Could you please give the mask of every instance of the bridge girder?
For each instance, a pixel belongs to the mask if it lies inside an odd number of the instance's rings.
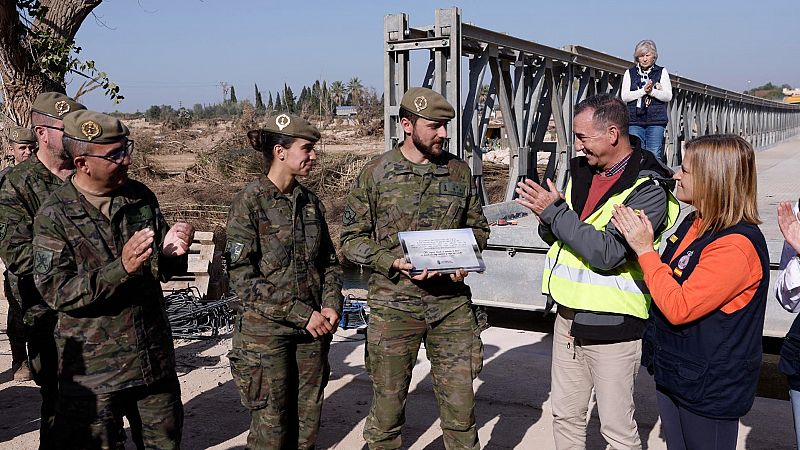
[[[411,53],[428,52],[426,71],[421,85],[432,88],[443,95],[461,112],[448,124],[449,150],[468,162],[483,204],[489,203],[484,182],[482,153],[492,112],[498,110],[502,113],[510,154],[508,184],[505,191],[505,201],[513,200],[516,182],[527,177],[541,183],[537,171],[537,157],[540,152],[549,154],[544,177],[554,179],[561,189],[568,180],[568,160],[573,157],[572,118],[574,105],[589,96],[601,93],[619,95],[623,73],[631,66],[632,62],[580,46],[550,47],[462,22],[459,8],[437,9],[433,26],[415,28],[410,26],[408,14],[387,15],[384,21],[385,53],[384,85],[386,150],[402,139],[402,130],[399,126],[399,104],[404,92],[411,86]],[[669,119],[665,148],[668,163],[673,166],[681,164],[683,143],[695,137],[715,133],[740,134],[758,150],[800,133],[800,105],[788,105],[716,87],[672,74],[673,99],[668,106]],[[551,118],[554,126],[555,142],[545,142]],[[465,94],[462,102],[462,84],[466,84]]]

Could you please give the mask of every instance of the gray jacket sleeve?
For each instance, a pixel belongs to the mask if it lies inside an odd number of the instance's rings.
[[[611,270],[625,262],[630,250],[624,238],[610,222],[603,231],[597,230],[591,225],[580,220],[578,214],[563,201],[552,204],[543,211],[540,217],[542,223],[539,232],[545,241],[547,237],[542,232],[550,231],[555,238],[565,243],[588,262],[590,266],[602,271]],[[636,191],[625,201],[625,205],[644,212],[656,228],[665,220],[667,212],[667,196],[663,188],[655,184],[650,184]]]

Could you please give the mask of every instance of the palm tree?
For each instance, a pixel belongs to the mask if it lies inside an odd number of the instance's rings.
[[[341,105],[344,99],[346,91],[345,84],[341,81],[335,81],[331,83],[330,90],[331,98],[335,106]]]
[[[353,77],[348,83],[347,88],[350,98],[351,105],[358,106],[363,96],[364,88],[362,83],[357,77]]]

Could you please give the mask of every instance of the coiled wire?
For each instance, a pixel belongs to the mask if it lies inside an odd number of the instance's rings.
[[[228,303],[237,299],[236,295],[229,295],[214,301],[201,301],[200,291],[195,287],[175,291],[165,296],[165,306],[173,337],[187,339],[211,339],[232,332],[235,315],[234,311]]]

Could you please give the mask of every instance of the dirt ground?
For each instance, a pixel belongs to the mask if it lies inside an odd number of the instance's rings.
[[[474,385],[476,392],[476,420],[482,449],[552,449],[552,415],[549,401],[551,349],[552,345],[551,322],[543,321],[538,331],[493,327],[483,333],[484,349],[484,368]],[[228,450],[244,448],[249,424],[249,414],[241,404],[230,374],[229,363],[225,355],[230,347],[230,338],[211,341],[178,341],[177,366],[180,379],[185,413],[182,448],[190,450],[207,449]],[[371,385],[364,366],[364,337],[349,330],[337,332],[330,352],[331,376],[326,395],[317,447],[321,449],[359,450],[365,448],[361,433],[371,400]],[[11,381],[8,341],[2,333],[0,340],[0,450],[31,450],[36,448],[38,424],[38,390],[32,382],[20,383]],[[444,450],[428,360],[422,348],[410,387],[402,447],[414,450]],[[741,420],[737,450],[790,450],[795,448],[791,409],[788,401],[757,397],[753,410]],[[635,389],[636,417],[644,449],[666,450],[655,402],[655,387],[651,376],[640,370]],[[605,447],[595,409],[589,420],[586,448],[597,449]],[[5,325],[5,301],[0,308],[0,331]]]

